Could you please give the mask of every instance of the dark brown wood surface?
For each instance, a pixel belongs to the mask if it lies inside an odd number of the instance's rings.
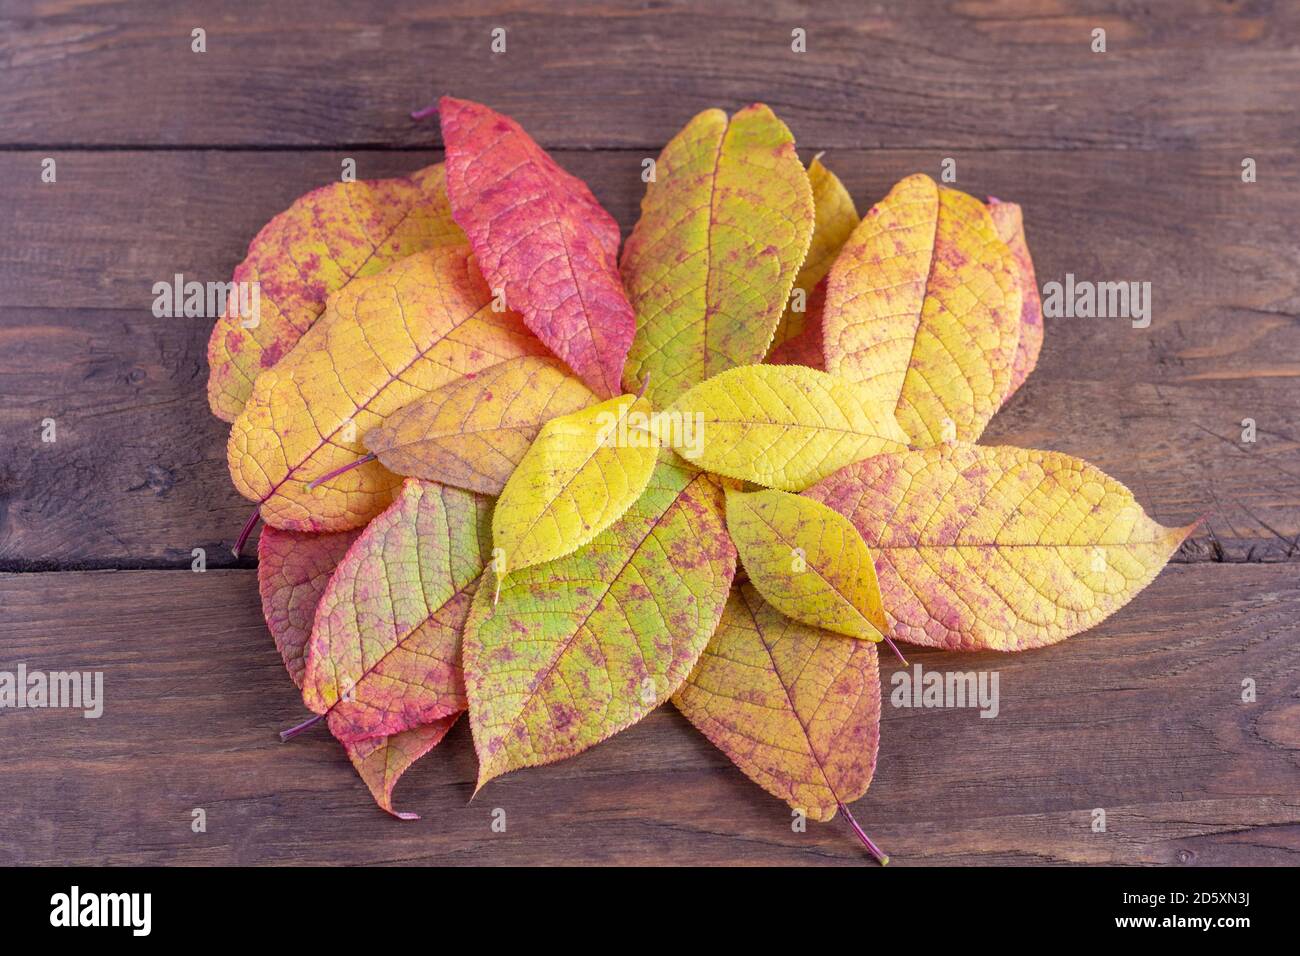
[[[805,159],[820,149],[864,210],[903,175],[956,159],[959,188],[1023,203],[1039,278],[1150,281],[1154,319],[1146,330],[1119,319],[1050,319],[1039,369],[991,426],[985,441],[1058,449],[1087,458],[1127,483],[1161,522],[1205,521],[1155,584],[1105,624],[1054,648],[1013,656],[915,653],[926,668],[998,670],[1003,711],[884,709],[880,771],[855,812],[899,863],[1295,863],[1300,860],[1300,218],[1300,8],[1283,2],[1145,4],[1025,2],[694,4],[395,3],[168,4],[52,1],[0,8],[0,668],[104,670],[106,715],[1,710],[0,862],[443,862],[861,863],[863,857],[841,823],[792,833],[787,808],[754,787],[670,708],[569,762],[507,776],[472,801],[473,749],[462,725],[398,787],[398,804],[425,817],[404,825],[377,811],[340,750],[322,731],[280,746],[275,731],[305,716],[260,620],[252,562],[227,550],[249,510],[225,475],[225,426],[206,411],[206,320],[153,318],[153,283],[173,276],[224,281],[258,227],[305,190],[336,180],[347,156],[365,178],[406,172],[439,157],[437,123],[412,124],[406,113],[447,91],[511,112],[630,229],[641,197],[640,164],[700,108],[768,101],[792,127]],[[491,27],[507,28],[507,54],[489,54]],[[793,28],[807,29],[808,53],[789,51]],[[189,52],[194,27],[207,30],[208,53]],[[207,810],[208,833],[191,833],[191,810]],[[1088,49],[1095,27],[1107,30],[1107,53]],[[1256,159],[1258,182],[1242,183],[1242,158]],[[192,549],[206,549],[208,571],[190,572]],[[507,811],[507,833],[489,830],[495,807]],[[57,160],[57,183],[40,181],[45,157]],[[1107,832],[1091,831],[1093,809],[1107,810]],[[41,442],[44,419],[55,419],[58,441]],[[1245,418],[1256,421],[1257,441],[1241,441]],[[1257,701],[1241,701],[1244,680],[1255,681]]]

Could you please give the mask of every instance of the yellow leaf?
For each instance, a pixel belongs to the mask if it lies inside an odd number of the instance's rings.
[[[774,490],[745,493],[728,490],[726,498],[727,527],[750,581],[773,607],[797,621],[853,637],[880,642],[887,627],[872,557],[860,534],[846,518],[813,499]]]
[[[502,490],[492,521],[498,575],[562,557],[581,547],[618,520],[646,488],[658,455],[657,443],[647,430],[650,403],[633,395],[624,395],[555,419],[545,424]]]
[[[788,129],[767,107],[757,103],[728,118],[720,109],[702,111],[664,148],[642,203],[642,215],[625,246],[621,267],[625,286],[636,311],[637,329],[624,372],[625,388],[636,389],[649,375],[649,398],[659,408],[693,385],[730,367],[759,362],[766,353],[811,239],[814,216],[811,188]]]
[[[400,178],[336,183],[307,193],[270,221],[250,243],[247,256],[234,271],[233,282],[257,284],[257,314],[245,315],[238,298],[228,302],[227,310],[216,322],[208,344],[210,406],[217,417],[233,422],[251,394],[256,376],[282,359],[325,310],[327,297],[342,289],[355,278],[376,274],[400,259],[429,248],[465,244],[466,236],[453,220],[446,190],[444,165],[440,163]]]
[[[860,386],[870,398],[891,408],[913,444],[926,445],[952,440],[975,441],[999,406],[1008,387],[1019,336],[1021,301],[1012,255],[998,235],[988,211],[978,200],[917,174],[903,180],[863,218],[830,271],[823,318],[826,370]]]
[[[729,370],[689,390],[663,415],[656,416],[655,431],[684,457],[705,470],[783,490],[799,491],[851,462],[885,451],[903,449],[907,440],[888,407],[872,399],[870,393],[825,373],[800,366],[755,365]]]
[[[529,356],[505,362],[440,387],[389,416],[385,422],[362,437],[365,445],[393,473],[426,479],[492,495],[499,495],[543,425],[552,419],[588,407],[597,401],[595,394],[557,359]]]
[[[772,342],[772,350],[800,335],[806,327],[810,300],[817,284],[826,276],[844,244],[860,221],[852,198],[838,178],[821,163],[819,155],[809,164],[807,172],[812,191],[815,213],[815,224],[807,255],[794,282],[794,289],[803,291],[804,309],[796,310],[793,301],[786,309]]]
[[[831,820],[840,804],[854,801],[865,793],[872,779],[878,748],[881,699],[876,646],[793,621],[767,604],[752,585],[734,587],[718,627],[690,677],[672,699],[677,708],[759,786],[818,821]]]
[[[1054,452],[957,444],[881,456],[849,466],[805,493],[848,516],[873,552],[891,635],[912,643],[956,649],[1018,650],[1054,644],[1101,621],[1148,585],[1194,527],[1166,528],[1149,519],[1126,487],[1082,460]]]
[[[228,445],[229,467],[237,490],[260,505],[263,520],[278,528],[305,531],[336,531],[363,526],[390,503],[402,480],[373,460],[308,490],[307,483],[365,455],[360,437],[402,406],[455,378],[519,356],[545,354],[545,348],[524,327],[517,313],[493,311],[491,296],[465,246],[433,249],[404,259],[378,275],[355,280],[330,300],[326,312],[280,363],[259,375],[251,398],[233,426]]]

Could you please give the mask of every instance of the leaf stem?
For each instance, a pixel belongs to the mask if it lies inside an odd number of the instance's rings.
[[[438,114],[438,105],[436,102],[424,108],[410,113],[410,118],[415,121],[422,120]]]
[[[368,454],[356,460],[334,469],[314,479],[305,486],[308,491],[312,491],[319,485],[364,464],[377,460],[377,456],[373,452]]]
[[[286,742],[296,736],[313,726],[318,722],[324,719],[324,715],[318,714],[307,720],[279,733],[279,736],[282,742]]]
[[[908,662],[896,645],[888,635],[884,635],[883,638],[887,644],[899,660],[904,666],[908,666]]]
[[[237,558],[239,557],[242,549],[245,544],[260,520],[260,504],[254,510],[242,528],[235,544],[232,549],[233,555]]]
[[[858,823],[846,805],[841,801],[837,801],[838,808],[845,818],[855,833],[870,853],[882,867],[889,864],[889,857],[875,844]]]

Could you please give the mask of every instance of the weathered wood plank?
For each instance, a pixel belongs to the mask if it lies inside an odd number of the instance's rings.
[[[225,280],[259,226],[308,188],[336,176],[343,153],[207,152],[69,153],[53,186],[38,183],[39,153],[0,153],[0,207],[14,210],[0,254],[0,495],[0,568],[185,566],[197,546],[217,565],[249,510],[224,473],[225,426],[208,415],[203,392],[209,320],[152,317],[152,284],[180,272],[195,280]],[[1187,559],[1286,560],[1300,552],[1300,462],[1295,393],[1300,351],[1300,242],[1292,226],[1300,217],[1300,173],[1279,154],[1260,155],[1261,181],[1243,185],[1235,153],[957,153],[959,186],[1023,202],[1040,278],[1150,281],[1154,314],[1147,330],[1122,319],[1051,319],[1039,370],[991,426],[986,440],[1057,449],[1088,458],[1129,484],[1155,516],[1170,524],[1207,515],[1206,528],[1183,554]],[[835,150],[826,156],[865,208],[898,178],[920,168],[937,173],[941,152]],[[638,153],[560,153],[629,229],[642,191]],[[394,175],[436,158],[436,154],[355,153],[362,176]],[[41,443],[41,421],[55,419],[58,442]],[[1258,423],[1256,443],[1240,441],[1245,417]]]
[[[395,822],[376,809],[339,748],[320,729],[283,746],[274,733],[305,715],[262,623],[251,571],[26,574],[0,576],[1,670],[103,670],[105,706],[99,720],[66,710],[0,710],[7,780],[0,794],[0,863],[557,863],[862,863],[865,859],[841,822],[792,833],[789,810],[750,783],[676,713],[667,708],[577,758],[494,781],[471,803],[475,758],[463,724],[399,786],[398,805],[422,813],[421,823]],[[997,671],[999,715],[988,720],[967,709],[884,708],[881,760],[874,785],[854,811],[898,863],[1297,864],[1300,860],[1300,594],[1288,566],[1171,566],[1135,601],[1101,626],[1053,648],[1013,655],[912,652],[926,670]],[[902,665],[882,657],[886,695]],[[194,808],[206,810],[207,833],[190,830]],[[1091,830],[1093,809],[1106,810],[1106,833]],[[1242,681],[1256,681],[1258,700],[1242,703]],[[506,811],[506,833],[489,829],[497,807]]]
[[[1234,4],[1203,0],[1173,4],[1117,5],[1100,0],[1064,5],[1049,0],[937,1],[865,5],[848,0],[802,4],[608,2],[576,5],[562,12],[539,0],[384,4],[382,11],[340,0],[303,4],[232,2],[217,10],[189,4],[58,0],[7,4],[0,16],[0,143],[11,145],[422,145],[434,141],[436,127],[412,125],[407,114],[446,91],[481,100],[514,115],[547,146],[656,148],[693,113],[710,106],[766,101],[781,110],[801,139],[824,146],[1180,149],[1210,144],[1252,149],[1295,142],[1300,131],[1293,98],[1300,71],[1296,47],[1300,12],[1284,0]],[[492,54],[491,30],[506,29],[506,53]],[[191,30],[206,29],[206,53],[191,52]],[[806,53],[792,52],[792,29],[806,30]],[[1092,52],[1093,30],[1106,30],[1106,53]]]

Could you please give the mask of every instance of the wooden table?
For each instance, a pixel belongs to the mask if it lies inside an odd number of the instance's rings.
[[[630,229],[642,191],[640,168],[699,109],[766,101],[791,125],[806,159],[820,149],[865,210],[901,176],[955,160],[960,189],[1022,202],[1040,279],[1149,280],[1155,305],[1149,329],[1118,319],[1049,319],[1040,368],[994,421],[985,440],[1069,451],[1121,478],[1163,524],[1206,521],[1152,586],[1102,626],[1049,649],[1017,655],[913,653],[926,668],[998,670],[1002,711],[885,709],[879,772],[855,813],[898,863],[1300,863],[1300,392],[1300,168],[1300,9],[1290,2],[1007,2],[626,4],[481,3],[148,3],[9,0],[0,18],[0,668],[103,670],[107,704],[98,721],[69,710],[1,710],[0,863],[862,863],[865,857],[842,822],[792,832],[789,810],[751,784],[670,708],[571,761],[502,778],[470,802],[475,758],[463,724],[398,787],[398,803],[424,819],[402,824],[381,813],[323,729],[282,746],[275,733],[305,716],[261,621],[253,563],[229,554],[248,509],[225,474],[225,426],[208,413],[204,393],[209,320],[152,317],[153,283],[174,276],[225,281],[258,227],[308,189],[336,180],[347,157],[364,179],[399,174],[439,158],[437,123],[414,124],[406,114],[448,91],[511,113]],[[490,53],[491,29],[506,28],[507,53]],[[806,30],[807,53],[791,52],[793,29]],[[1242,159],[1255,159],[1258,182],[1242,182]],[[206,550],[207,571],[191,572],[193,548]],[[193,29],[206,30],[206,53],[191,52]],[[494,809],[506,810],[506,833],[491,831]],[[44,158],[55,159],[57,182],[42,182]],[[1106,53],[1091,50],[1095,28],[1106,30]],[[194,809],[206,810],[206,832],[192,832]],[[1106,832],[1091,828],[1095,808],[1106,810]],[[42,442],[44,420],[54,419],[57,441]]]

